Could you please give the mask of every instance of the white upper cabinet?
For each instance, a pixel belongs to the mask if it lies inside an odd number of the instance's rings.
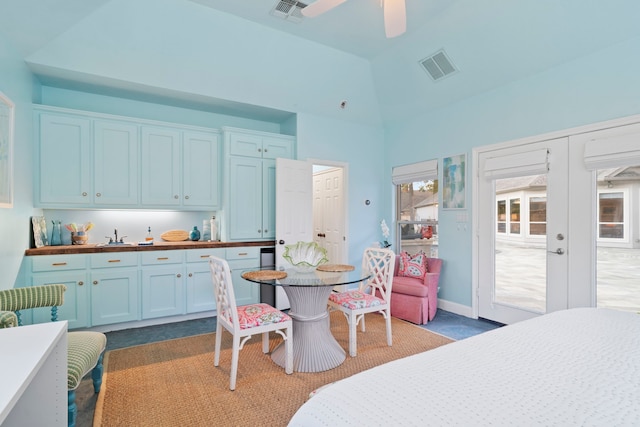
[[[123,209],[150,208],[173,208],[183,210],[219,210],[221,206],[221,152],[222,145],[219,132],[215,130],[63,109],[52,107],[38,107],[35,111],[38,126],[36,206],[47,208],[116,208]]]

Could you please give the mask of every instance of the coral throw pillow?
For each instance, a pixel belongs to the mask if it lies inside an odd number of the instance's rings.
[[[426,254],[422,251],[419,252],[413,257],[405,251],[400,253],[399,276],[410,277],[414,277],[422,279],[427,272],[427,259]]]

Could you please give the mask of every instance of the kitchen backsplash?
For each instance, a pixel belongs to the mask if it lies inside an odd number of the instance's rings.
[[[182,230],[191,231],[195,225],[202,232],[203,220],[210,219],[212,215],[220,216],[217,212],[167,211],[99,210],[56,210],[46,209],[42,211],[46,219],[48,236],[51,237],[51,220],[61,221],[63,225],[71,223],[82,224],[91,222],[95,225],[89,233],[88,243],[107,243],[110,237],[114,237],[114,229],[117,229],[119,238],[124,236],[124,242],[135,242],[144,241],[149,227],[155,239],[159,240],[162,233],[169,230]],[[62,226],[62,244],[70,244],[71,238],[70,233]]]

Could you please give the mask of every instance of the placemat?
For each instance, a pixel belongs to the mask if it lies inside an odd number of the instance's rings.
[[[282,279],[287,277],[287,273],[283,271],[267,270],[258,270],[256,271],[252,271],[243,273],[240,277],[251,280],[265,280]]]
[[[351,265],[339,264],[325,264],[317,267],[318,272],[319,271],[332,272],[341,272],[352,271],[356,268],[355,267]]]

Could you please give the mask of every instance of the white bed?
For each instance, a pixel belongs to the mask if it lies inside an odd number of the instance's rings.
[[[640,314],[593,308],[580,308],[557,312],[501,328],[429,351],[379,366],[326,387],[304,404],[291,419],[289,426],[415,426],[436,425],[459,426],[572,426],[605,426],[640,425]]]

